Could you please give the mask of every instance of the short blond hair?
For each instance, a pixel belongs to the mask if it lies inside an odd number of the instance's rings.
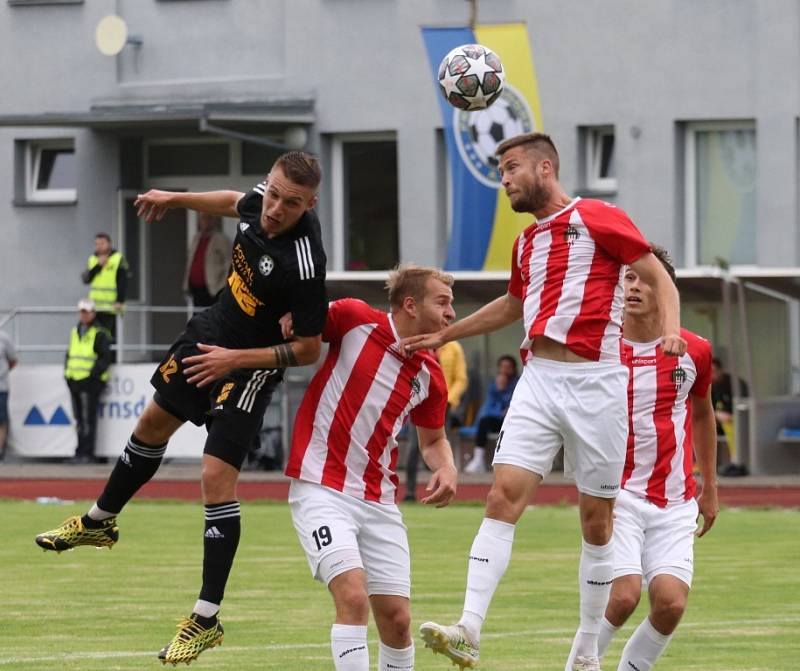
[[[417,301],[422,301],[425,295],[426,283],[431,278],[440,281],[450,287],[454,285],[454,277],[438,268],[418,266],[414,264],[399,264],[390,271],[385,287],[388,293],[389,302],[391,307],[396,308],[402,307],[405,297],[412,297]]]
[[[551,161],[556,178],[558,178],[560,164],[558,152],[553,141],[549,135],[537,132],[531,132],[512,137],[502,142],[497,148],[495,154],[498,159],[507,151],[512,148],[523,145],[541,157]]]

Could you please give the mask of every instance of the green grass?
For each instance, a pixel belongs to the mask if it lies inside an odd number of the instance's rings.
[[[0,554],[0,669],[72,671],[161,669],[155,653],[171,638],[177,618],[188,614],[199,589],[202,543],[202,507],[196,503],[132,503],[121,518],[121,541],[112,551],[83,548],[59,555],[41,552],[33,543],[35,533],[52,527],[69,514],[85,512],[86,504],[59,506],[0,501],[0,517],[5,535]],[[695,584],[684,621],[657,668],[663,671],[768,671],[795,668],[800,615],[800,512],[776,510],[724,510],[711,533],[696,543]],[[333,608],[325,588],[311,579],[284,504],[244,504],[243,535],[223,609],[226,638],[223,647],[204,653],[191,668],[240,671],[274,669],[306,671],[332,669],[328,638]],[[495,671],[561,669],[577,622],[577,562],[579,541],[576,510],[566,507],[545,507],[528,510],[518,527],[512,562],[491,607],[482,640],[482,668]],[[414,631],[424,619],[451,621],[461,613],[467,553],[482,516],[482,507],[460,505],[439,511],[416,506],[403,508],[412,546]],[[605,669],[615,669],[624,640],[644,615],[643,604],[609,649]],[[451,668],[445,659],[418,646],[417,671]],[[370,627],[372,669],[377,663],[376,632]]]

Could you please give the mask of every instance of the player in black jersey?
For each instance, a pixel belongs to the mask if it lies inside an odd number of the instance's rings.
[[[158,656],[164,663],[190,662],[204,650],[221,643],[223,631],[217,615],[240,536],[240,515],[236,492],[239,470],[277,384],[281,381],[284,368],[309,364],[317,361],[327,309],[325,286],[325,254],[321,243],[319,222],[313,211],[321,175],[317,158],[304,152],[290,152],[278,158],[266,180],[246,194],[234,191],[185,193],[151,190],[137,198],[138,213],[149,222],[160,219],[169,208],[185,208],[239,219],[227,284],[214,305],[192,318],[152,377],[156,393],[142,414],[99,499],[84,517],[71,517],[55,529],[36,536],[38,546],[58,552],[81,545],[112,546],[118,538],[116,515],[158,468],[170,437],[186,420],[208,428],[202,463],[202,484],[205,513],[204,554],[202,587],[191,617],[180,621],[177,634]],[[216,347],[238,350],[268,347],[268,359],[250,363],[244,350],[236,368],[210,386],[195,386],[184,373],[184,358],[202,353],[213,355]],[[296,337],[289,343],[283,338],[278,319],[290,312]]]

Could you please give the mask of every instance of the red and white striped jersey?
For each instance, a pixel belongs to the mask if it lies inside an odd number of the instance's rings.
[[[523,301],[525,338],[521,346],[522,361],[529,359],[531,343],[536,336],[545,336],[565,345],[573,352],[589,360],[619,362],[619,348],[623,302],[622,278],[625,267],[650,251],[650,246],[625,212],[611,204],[596,200],[576,198],[564,209],[531,225],[518,236],[513,247],[509,293]]]
[[[323,339],[331,344],[325,361],[310,383],[296,415],[291,451],[286,470],[288,476],[324,485],[363,500],[394,503],[398,479],[396,474],[397,450],[396,437],[409,413],[416,426],[436,429],[444,426],[447,398],[447,387],[440,367],[432,351],[419,351],[409,358],[401,356],[398,346],[400,340],[390,314],[373,308],[360,300],[344,299],[330,303]]]
[[[647,343],[638,343],[623,339],[621,346],[623,363],[629,367],[630,375],[628,390],[629,420],[629,432],[626,457],[621,487],[661,507],[686,501],[695,496],[696,484],[693,474],[692,397],[706,398],[711,381],[711,346],[707,340],[685,329],[681,329],[681,334],[688,344],[686,353],[678,358],[665,355],[660,347],[661,339]]]

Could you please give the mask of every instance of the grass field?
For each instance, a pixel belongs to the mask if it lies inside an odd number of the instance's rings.
[[[197,503],[132,503],[121,518],[121,540],[112,551],[83,548],[59,555],[41,552],[33,543],[34,533],[52,527],[67,515],[85,511],[86,504],[58,506],[4,500],[0,508],[5,540],[0,547],[0,669],[80,671],[162,669],[154,654],[172,637],[176,619],[189,613],[200,585],[202,509]],[[683,624],[657,668],[666,671],[770,671],[796,668],[800,623],[800,512],[779,510],[724,510],[712,532],[696,544],[695,585]],[[243,535],[222,613],[226,631],[225,645],[202,655],[191,668],[240,671],[272,669],[313,671],[331,668],[328,635],[333,609],[325,589],[310,578],[285,505],[248,503],[243,510]],[[565,506],[530,509],[519,525],[511,565],[493,603],[482,638],[482,668],[495,671],[561,669],[577,622],[577,562],[579,542],[576,511]],[[461,613],[467,551],[482,517],[482,507],[458,505],[438,511],[417,506],[403,508],[412,546],[414,630],[426,619],[449,621]],[[644,614],[643,605],[610,648],[604,669],[614,670],[625,638]],[[446,660],[417,645],[417,670],[450,669]],[[376,634],[370,627],[372,667],[377,663]]]

